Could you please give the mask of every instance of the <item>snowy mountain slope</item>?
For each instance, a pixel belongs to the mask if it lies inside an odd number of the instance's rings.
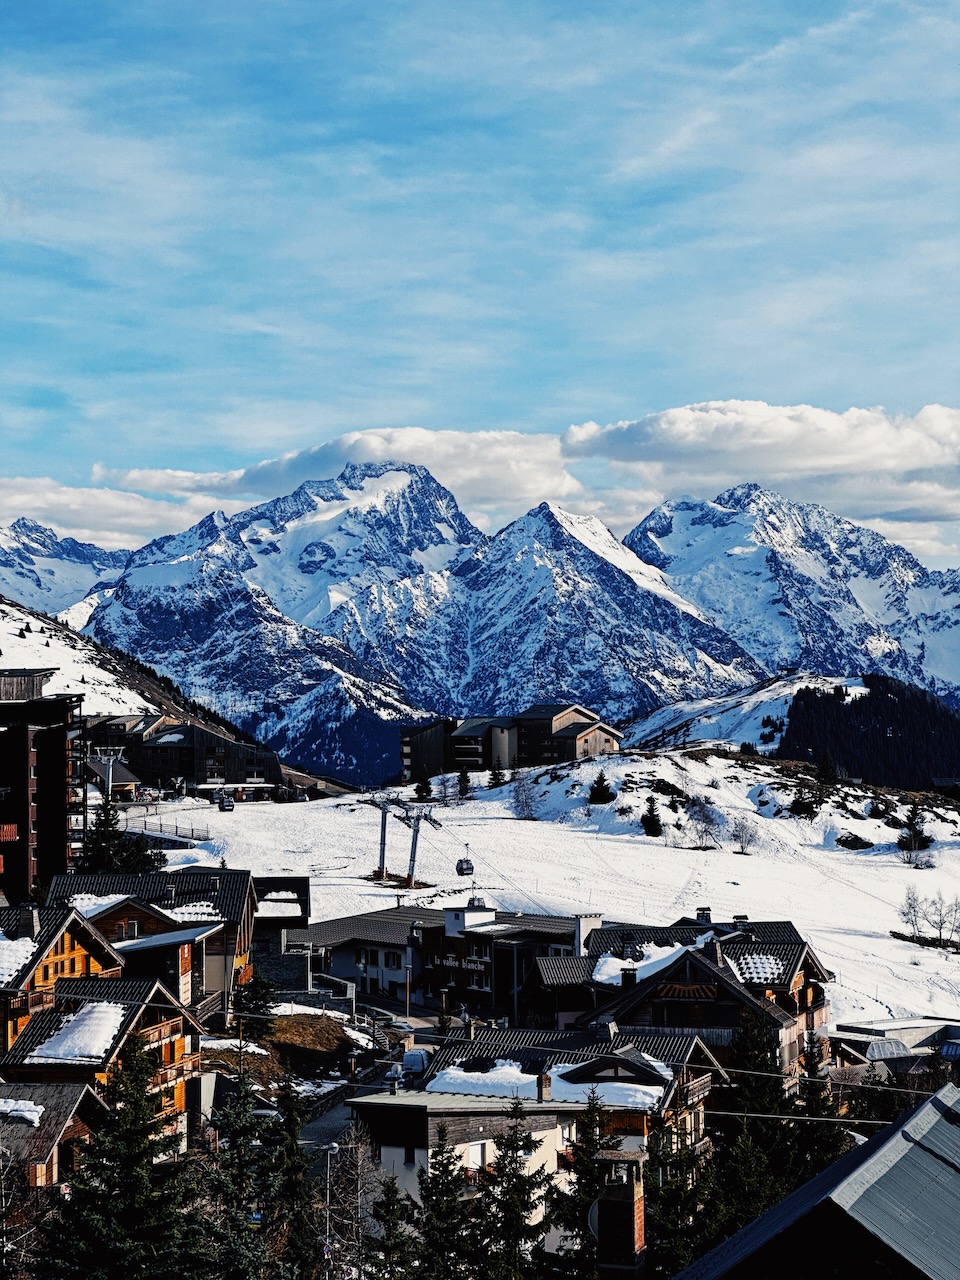
[[[398,722],[429,712],[451,714],[511,712],[532,701],[571,699],[591,705],[607,720],[629,720],[672,702],[729,695],[788,667],[840,678],[876,669],[960,700],[960,574],[932,574],[903,549],[814,505],[793,504],[752,484],[729,490],[712,503],[689,500],[661,505],[620,544],[600,522],[544,504],[487,538],[461,514],[452,495],[421,466],[390,462],[347,467],[337,479],[311,481],[292,493],[229,518],[217,511],[182,533],[159,539],[132,554],[115,585],[102,586],[61,616],[167,673],[188,692],[315,768],[360,780],[357,764],[375,738],[385,777],[397,771]]]
[[[454,715],[464,710],[507,713],[532,702],[570,699],[601,708],[607,717],[618,718],[677,696],[678,691],[736,689],[761,671],[727,636],[684,605],[656,570],[644,565],[595,519],[576,517],[545,503],[488,539],[448,574],[424,575],[355,597],[327,619],[353,651],[367,659],[383,661],[417,702]]]
[[[15,670],[37,670],[56,669],[44,689],[45,694],[69,693],[83,695],[83,713],[93,715],[137,714],[162,710],[161,700],[133,682],[122,663],[89,638],[76,633],[57,621],[0,596],[0,668]]]
[[[32,520],[20,518],[7,528],[0,528],[0,593],[38,610],[54,614],[83,597],[100,581],[113,581],[122,570],[129,555],[128,551],[108,551],[91,544],[78,542],[72,538],[59,539],[52,530]]]
[[[769,671],[796,666],[825,675],[877,670],[956,698],[960,693],[960,574],[928,571],[905,549],[816,505],[793,503],[756,485],[742,485],[720,494],[713,503],[685,500],[663,504],[648,515],[624,540],[639,557],[662,571],[669,584],[731,635]]]
[[[361,662],[340,643],[284,616],[261,588],[246,578],[252,560],[234,524],[217,512],[183,535],[162,540],[135,553],[114,592],[93,611],[88,628],[103,642],[120,647],[169,675],[187,695],[210,706],[293,761],[358,782],[395,773],[400,721],[416,721],[423,713],[408,703],[390,675]]]
[[[624,746],[655,750],[701,742],[710,742],[737,748],[746,741],[764,752],[773,752],[781,736],[771,723],[784,722],[794,696],[801,687],[810,687],[830,692],[839,683],[853,696],[867,692],[861,680],[856,677],[831,677],[803,673],[791,676],[772,677],[737,692],[713,698],[689,699],[661,707],[627,726]]]
[[[553,781],[549,771],[521,771],[531,779],[540,821],[516,821],[511,785],[488,791],[485,775],[474,775],[474,797],[462,805],[433,806],[441,828],[421,835],[416,875],[430,886],[407,894],[407,902],[433,906],[461,904],[474,891],[502,910],[603,913],[607,920],[664,924],[709,905],[717,921],[745,912],[753,920],[792,919],[837,978],[828,988],[835,1017],[938,1016],[960,1021],[960,957],[898,941],[889,932],[903,928],[897,914],[908,887],[929,898],[941,891],[948,902],[960,895],[960,816],[952,802],[927,797],[923,805],[936,867],[920,874],[901,863],[895,844],[897,831],[866,815],[876,791],[846,784],[833,790],[813,820],[793,817],[787,808],[800,778],[796,766],[707,752],[678,752],[611,756],[560,766]],[[229,864],[263,873],[284,871],[311,876],[314,918],[326,919],[395,905],[395,890],[365,880],[378,860],[379,814],[372,806],[340,800],[286,807],[240,806],[230,815],[211,814],[212,841],[184,856],[213,865],[224,855]],[[719,814],[717,836],[709,848],[699,849],[683,805],[663,794],[669,788],[708,798]],[[405,872],[411,836],[393,823],[388,834],[388,868]],[[617,793],[615,803],[586,807],[588,785],[602,767]],[[658,804],[666,835],[655,839],[644,836],[638,820],[651,796]],[[476,870],[474,886],[464,885],[454,868],[466,845]],[[873,846],[857,853],[836,844],[843,831],[854,832]],[[747,857],[738,852],[738,819],[755,832]],[[909,797],[891,796],[901,814]]]

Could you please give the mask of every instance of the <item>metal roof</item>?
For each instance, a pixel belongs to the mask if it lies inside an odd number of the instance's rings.
[[[221,931],[223,926],[220,922],[206,925],[196,925],[188,928],[121,940],[114,943],[115,949],[123,954],[179,945],[196,942],[206,938],[217,932]]]
[[[960,1214],[956,1212],[960,1196],[960,1090],[948,1084],[895,1123],[840,1160],[681,1273],[674,1280],[715,1280],[736,1275],[744,1262],[795,1224],[810,1216],[810,1241],[822,1240],[813,1215],[829,1202],[889,1249],[891,1253],[933,1280],[955,1280],[960,1252]]]
[[[15,1116],[0,1113],[0,1147],[9,1152],[14,1160],[38,1163],[46,1161],[78,1108],[91,1109],[106,1116],[107,1107],[87,1084],[78,1082],[47,1083],[35,1082],[0,1082],[0,1099],[31,1103],[42,1109],[36,1125]]]
[[[199,902],[211,902],[219,916],[233,923],[239,923],[243,918],[249,895],[253,892],[252,873],[246,870],[187,866],[173,870],[142,874],[105,872],[62,874],[53,877],[48,898],[49,902],[65,902],[78,894],[88,894],[98,897],[117,895],[131,896],[166,910],[179,910]],[[172,902],[168,896],[168,886],[172,886]]]
[[[509,1099],[497,1096],[434,1092],[418,1090],[401,1090],[394,1094],[386,1092],[347,1099],[347,1106],[362,1108],[369,1105],[388,1106],[395,1108],[419,1109],[428,1112],[482,1112],[506,1114],[510,1103]],[[523,1099],[523,1110],[526,1115],[542,1112],[580,1113],[584,1110],[582,1102],[541,1102],[531,1099]]]

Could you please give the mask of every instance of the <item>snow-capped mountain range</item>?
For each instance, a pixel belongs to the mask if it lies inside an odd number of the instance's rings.
[[[438,714],[510,713],[534,701],[576,700],[612,721],[631,722],[669,703],[732,695],[790,667],[836,677],[877,670],[924,686],[960,703],[960,573],[929,571],[904,549],[813,504],[797,504],[753,485],[739,485],[710,502],[687,499],[662,504],[620,542],[598,521],[544,503],[491,536],[477,530],[426,468],[404,463],[349,465],[337,479],[305,483],[296,492],[230,517],[218,511],[182,533],[158,539],[123,558],[78,545],[22,520],[0,535],[0,548],[34,546],[22,586],[14,571],[0,578],[0,589],[23,600],[37,580],[67,605],[60,615],[95,638],[126,650],[173,678],[188,695],[210,705],[303,764],[358,781],[377,782],[396,770],[399,724]],[[90,582],[76,583],[80,560]]]

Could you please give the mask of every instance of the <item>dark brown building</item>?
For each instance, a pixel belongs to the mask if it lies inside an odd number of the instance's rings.
[[[56,669],[0,670],[0,891],[14,904],[27,900],[35,885],[49,883],[54,875],[67,871],[82,843],[84,831],[83,774],[84,747],[81,696],[64,694],[43,696],[43,688]]]

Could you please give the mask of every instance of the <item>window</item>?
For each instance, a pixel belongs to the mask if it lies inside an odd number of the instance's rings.
[[[407,1144],[404,1148],[404,1164],[410,1166],[415,1163],[415,1148],[413,1144]]]
[[[399,970],[402,966],[402,958],[400,953],[395,951],[387,951],[384,955],[384,967],[390,969]]]

